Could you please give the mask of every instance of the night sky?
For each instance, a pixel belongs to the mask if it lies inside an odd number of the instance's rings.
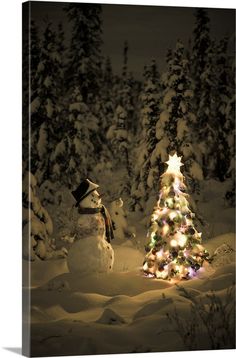
[[[141,78],[144,65],[149,63],[152,58],[156,58],[160,71],[164,68],[167,49],[174,47],[177,39],[182,40],[186,46],[192,34],[195,19],[194,14],[195,8],[155,6],[119,5],[102,5],[103,12],[102,16],[103,26],[103,45],[102,52],[104,56],[108,55],[111,57],[113,68],[116,73],[120,73],[122,66],[122,54],[124,41],[127,40],[129,45],[128,62],[128,66],[136,78]],[[233,35],[235,32],[235,10],[231,9],[208,9],[208,14],[210,18],[210,28],[212,37],[218,40],[227,34],[230,38],[230,46],[229,51],[233,56],[234,50],[234,42]],[[71,28],[62,9],[65,3],[45,2],[31,2],[32,6],[32,17],[41,28],[46,19],[50,20],[55,25],[62,20],[66,33],[66,39],[70,39],[70,34]]]

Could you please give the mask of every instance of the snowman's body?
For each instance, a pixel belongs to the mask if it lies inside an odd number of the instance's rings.
[[[70,272],[80,274],[85,274],[110,272],[112,270],[114,261],[114,252],[111,245],[106,240],[104,216],[99,212],[94,214],[78,214],[77,229],[77,239],[71,248],[68,254],[68,261],[67,261]],[[96,208],[101,206],[101,201],[97,192],[93,192],[80,203],[80,206],[86,208]]]

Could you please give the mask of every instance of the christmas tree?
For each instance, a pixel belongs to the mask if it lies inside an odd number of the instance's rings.
[[[148,252],[145,258],[143,269],[146,276],[164,279],[188,279],[196,275],[197,271],[201,268],[205,260],[209,261],[209,254],[201,244],[201,235],[194,226],[193,221],[195,214],[191,212],[188,203],[186,189],[184,182],[184,177],[179,169],[182,165],[181,158],[175,153],[172,157],[170,154],[167,164],[169,166],[161,178],[161,188],[158,202],[151,217],[151,225],[147,236],[150,242],[146,248]]]

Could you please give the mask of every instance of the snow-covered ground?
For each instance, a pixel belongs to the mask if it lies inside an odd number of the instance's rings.
[[[98,274],[79,276],[68,272],[66,259],[47,261],[36,261],[31,263],[31,286],[32,299],[31,303],[32,347],[32,355],[67,355],[161,351],[173,351],[199,349],[235,348],[234,337],[234,309],[234,304],[235,260],[234,209],[228,207],[223,198],[227,184],[212,182],[203,182],[201,198],[196,203],[200,213],[208,225],[209,236],[203,237],[203,243],[211,255],[216,254],[211,265],[200,270],[198,276],[188,281],[174,282],[147,278],[142,275],[141,269],[145,254],[144,247],[146,232],[146,221],[141,212],[128,214],[128,221],[131,226],[135,226],[137,234],[136,238],[129,239],[120,245],[113,243],[115,258],[113,272],[106,274]]]
[[[44,284],[32,290],[32,353],[37,355],[86,354],[159,351],[188,350],[187,343],[183,341],[178,333],[178,328],[167,316],[174,317],[175,308],[182,320],[186,323],[196,319],[190,309],[192,296],[195,303],[194,308],[202,300],[205,305],[206,311],[210,308],[207,296],[213,289],[215,294],[224,304],[229,298],[229,289],[235,282],[235,267],[234,262],[223,264],[218,268],[214,267],[201,273],[200,277],[179,283],[179,287],[174,283],[167,281],[148,279],[140,274],[139,265],[143,255],[131,247],[113,247],[120,261],[119,265],[115,266],[113,274],[99,274],[81,277],[65,272],[47,281],[45,276]],[[212,349],[211,339],[207,334],[205,325],[199,320],[196,333],[191,333],[196,341],[196,346],[191,349]],[[221,244],[226,243],[234,249],[234,234],[228,234],[213,239],[205,245],[212,253]],[[213,329],[220,335],[219,339],[223,346],[224,327],[218,322],[224,318],[224,312],[213,318],[215,320]],[[228,340],[224,347],[233,349],[233,341]],[[59,268],[63,271],[62,263],[58,259]],[[179,288],[183,287],[190,296],[187,295]],[[230,328],[233,334],[233,319]],[[52,273],[48,269],[48,278]]]

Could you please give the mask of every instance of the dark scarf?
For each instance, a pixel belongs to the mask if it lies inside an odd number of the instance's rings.
[[[96,208],[84,208],[78,207],[78,212],[81,214],[92,214],[101,213],[103,216],[105,223],[106,236],[106,240],[107,240],[109,244],[113,238],[114,240],[114,235],[113,231],[112,222],[110,215],[108,211],[104,205],[100,206],[102,207]]]

